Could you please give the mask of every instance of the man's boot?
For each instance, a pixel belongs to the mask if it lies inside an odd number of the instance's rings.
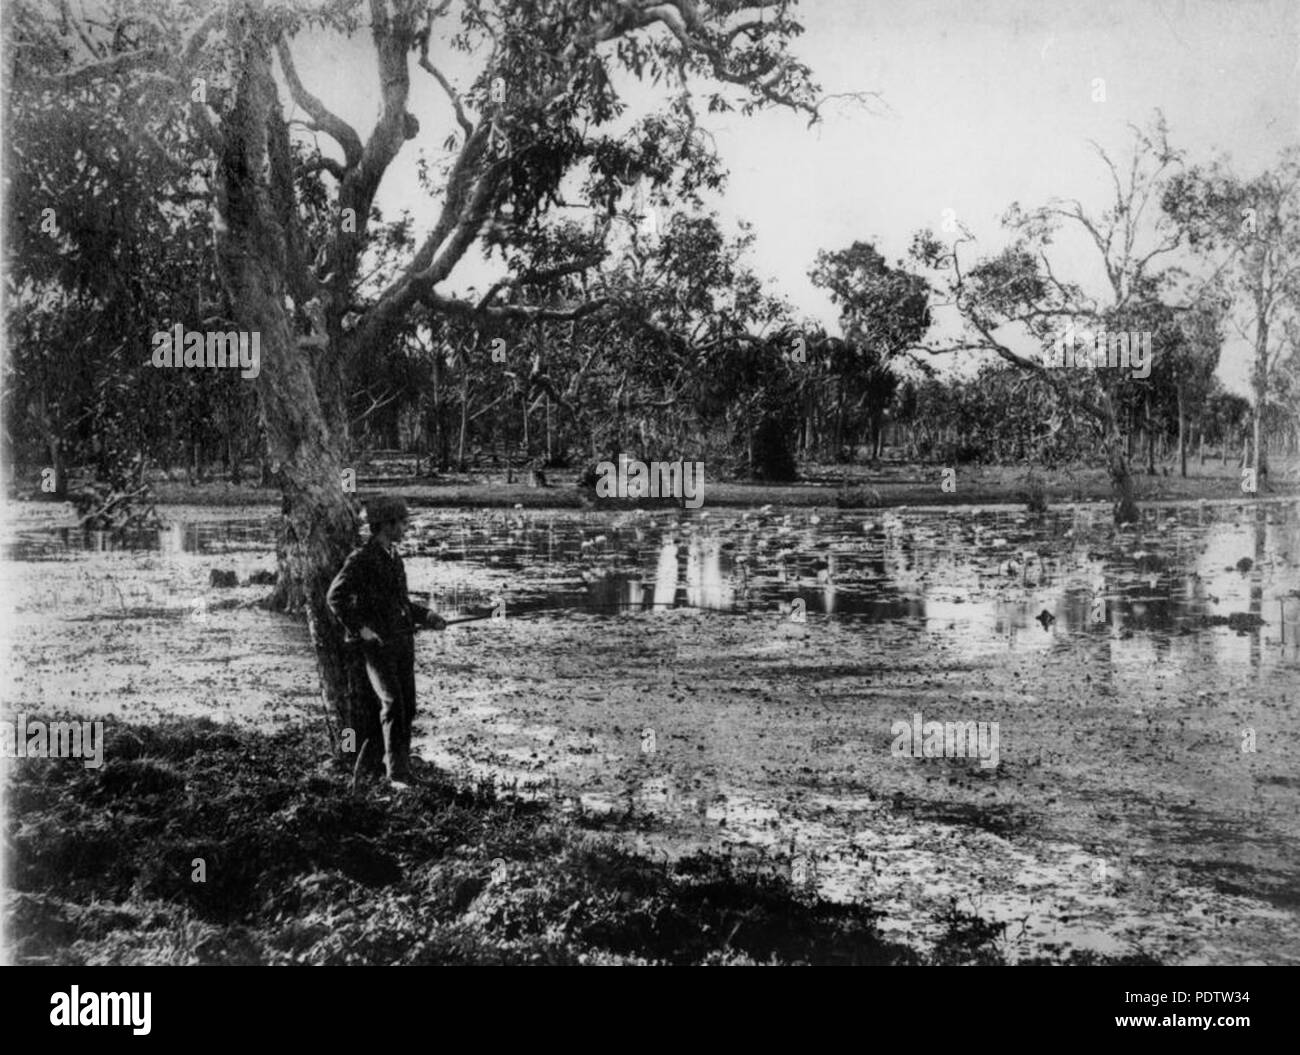
[[[385,765],[388,781],[393,784],[407,784],[414,783],[410,770],[409,759],[409,747],[402,731],[400,719],[383,722],[383,729],[385,748]]]
[[[400,718],[392,722],[391,729],[386,729],[386,764],[390,784],[412,785],[422,783],[412,770],[410,762],[410,730]]]

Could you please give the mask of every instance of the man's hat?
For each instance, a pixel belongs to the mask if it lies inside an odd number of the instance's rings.
[[[409,514],[406,500],[399,496],[376,496],[366,501],[367,521],[373,531],[384,524],[408,518]]]

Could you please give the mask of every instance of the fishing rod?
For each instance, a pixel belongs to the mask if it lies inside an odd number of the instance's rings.
[[[586,611],[630,608],[643,609],[658,607],[668,607],[716,612],[723,614],[746,614],[750,609],[722,608],[708,608],[700,605],[682,604],[675,602],[613,602],[609,603],[584,605],[565,604],[545,605],[514,609],[508,618],[517,618],[529,615],[554,611]],[[496,616],[493,611],[444,620],[446,626],[475,622],[492,619]],[[503,615],[498,618],[507,618]]]

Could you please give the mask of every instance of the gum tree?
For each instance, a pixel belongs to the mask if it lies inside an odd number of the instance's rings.
[[[706,169],[694,111],[786,106],[816,119],[818,102],[808,69],[790,57],[786,46],[799,31],[791,0],[439,0],[335,0],[320,6],[247,0],[218,3],[103,0],[88,17],[30,2],[10,5],[13,91],[98,90],[160,115],[184,114],[186,134],[177,151],[210,167],[218,272],[239,329],[261,332],[262,369],[255,383],[267,442],[284,491],[281,573],[300,594],[318,661],[324,696],[340,724],[357,730],[358,744],[378,733],[348,692],[339,632],[323,604],[329,581],[357,536],[357,509],[340,485],[348,439],[346,366],[397,337],[416,310],[506,328],[524,323],[581,319],[612,306],[600,298],[547,307],[511,301],[511,289],[548,276],[515,271],[475,301],[445,291],[472,249],[510,244],[513,232],[537,225],[559,202],[565,178],[579,177],[584,204],[608,212],[617,210],[628,188],[644,176],[661,191],[689,189]],[[431,77],[445,96],[445,112],[428,116],[423,142],[442,145],[443,175],[433,180],[436,218],[427,233],[379,283],[365,279],[373,208],[390,166],[425,125],[409,108],[413,76]],[[373,128],[360,131],[335,113],[298,70],[294,40],[320,30],[367,36],[372,43],[381,103]],[[614,84],[626,77],[652,85],[664,108],[618,135],[610,130],[626,107]],[[295,110],[325,147],[303,158],[290,123]],[[584,257],[555,263],[554,272],[578,273],[600,261],[600,247]],[[456,82],[444,60],[453,55],[474,72]],[[303,218],[315,209],[329,215],[325,226]]]
[[[992,352],[1011,364],[1040,377],[1053,389],[1063,413],[1088,417],[1099,432],[1115,497],[1114,516],[1117,524],[1139,519],[1120,407],[1126,382],[1112,369],[1060,370],[1016,349],[1016,335],[1027,335],[1045,349],[1076,326],[1113,333],[1130,331],[1146,305],[1160,301],[1175,277],[1160,270],[1164,257],[1180,248],[1183,231],[1158,208],[1163,187],[1181,165],[1181,154],[1169,145],[1163,118],[1158,116],[1150,132],[1132,128],[1135,142],[1127,172],[1097,144],[1092,145],[1107,168],[1113,190],[1109,207],[1094,216],[1076,199],[1056,199],[1027,212],[1014,203],[1002,221],[1016,239],[998,254],[971,262],[966,256],[975,239],[964,226],[950,246],[925,230],[915,237],[911,255],[937,275],[941,306],[955,310],[963,331],[957,339],[921,345],[931,355],[971,349]],[[1097,256],[1107,282],[1097,296],[1057,272],[1049,248],[1063,230],[1081,238]]]
[[[1236,176],[1222,159],[1189,170],[1172,181],[1164,196],[1165,209],[1187,230],[1191,246],[1214,265],[1215,277],[1222,276],[1227,315],[1235,331],[1253,347],[1252,385],[1254,400],[1251,468],[1256,482],[1267,469],[1263,426],[1280,361],[1292,346],[1288,338],[1300,308],[1300,147],[1285,151],[1274,169],[1249,180]]]

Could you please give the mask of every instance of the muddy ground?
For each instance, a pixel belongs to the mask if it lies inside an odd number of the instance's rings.
[[[485,779],[528,796],[545,797],[655,859],[670,861],[702,849],[734,854],[836,900],[873,905],[889,940],[928,948],[948,907],[1007,925],[1000,952],[1010,961],[1087,950],[1180,963],[1280,963],[1300,960],[1300,711],[1300,543],[1296,503],[1153,508],[1140,529],[1115,533],[1102,509],[1056,509],[1047,522],[998,509],[876,513],[705,511],[709,514],[449,513],[417,516],[407,554],[411,583],[450,616],[503,595],[508,616],[421,635],[417,652],[418,750],[466,785]],[[270,570],[272,516],[172,507],[174,526],[155,551],[86,550],[78,533],[62,536],[52,508],[31,512],[12,536],[3,592],[12,607],[4,712],[110,714],[138,724],[200,714],[266,731],[323,720],[304,626],[253,606],[265,587],[209,588],[211,569]],[[895,757],[893,724],[930,719],[999,723],[999,760]],[[677,544],[671,605],[641,607],[665,584],[664,544]],[[1107,599],[1102,623],[1083,616],[1099,590]],[[617,608],[581,602],[631,596],[638,602]],[[806,598],[804,622],[792,619],[792,598]],[[1233,563],[1254,553],[1249,572]]]

